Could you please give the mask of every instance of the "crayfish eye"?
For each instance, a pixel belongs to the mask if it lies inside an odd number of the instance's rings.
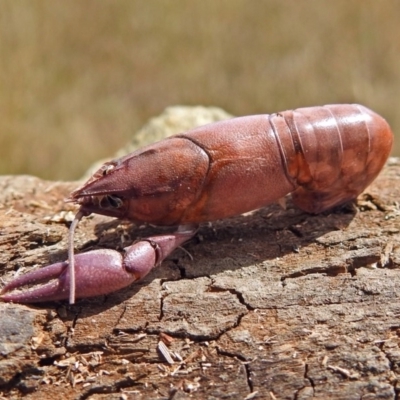
[[[123,200],[120,198],[114,195],[107,195],[103,197],[102,197],[99,203],[100,207],[104,209],[115,208],[121,208],[123,205]]]

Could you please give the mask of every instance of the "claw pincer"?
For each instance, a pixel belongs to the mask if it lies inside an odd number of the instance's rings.
[[[111,293],[125,287],[147,275],[154,267],[160,264],[167,255],[193,235],[191,231],[167,235],[162,235],[150,237],[140,241],[126,248],[124,256],[115,250],[104,249],[92,251],[74,256],[74,268],[76,276],[75,289],[76,298],[82,298]],[[66,260],[28,273],[14,279],[3,288],[1,296],[4,301],[9,301],[25,303],[32,303],[68,299],[70,292],[70,271],[69,264]],[[46,284],[28,290],[14,293],[10,291],[29,285],[38,285],[46,282]]]

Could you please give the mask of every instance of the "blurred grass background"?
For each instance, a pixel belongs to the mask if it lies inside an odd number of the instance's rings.
[[[176,104],[218,106],[235,115],[273,112],[303,106],[343,102],[358,102],[370,107],[385,117],[396,132],[400,132],[400,2],[392,0],[338,0],[334,1],[310,0],[159,0],[155,1],[133,0],[0,0],[0,174],[30,173],[49,179],[74,179],[79,177],[93,161],[110,155],[127,143],[130,138],[150,117],[158,115],[165,107]],[[398,143],[393,153],[400,156],[400,147]]]

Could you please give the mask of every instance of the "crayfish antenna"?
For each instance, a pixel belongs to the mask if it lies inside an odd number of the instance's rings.
[[[75,216],[72,222],[69,230],[68,241],[69,241],[68,246],[68,263],[70,283],[69,303],[74,305],[75,301],[76,286],[75,279],[75,270],[74,247],[74,237],[76,228],[79,222],[83,216],[87,216],[89,214],[83,210],[83,207],[81,207]]]

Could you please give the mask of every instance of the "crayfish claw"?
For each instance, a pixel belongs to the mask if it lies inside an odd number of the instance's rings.
[[[123,266],[121,254],[116,251],[104,249],[105,250],[98,250],[74,256],[77,280],[76,285],[76,293],[78,298],[90,297],[108,293],[126,286],[137,278],[128,273]],[[70,291],[70,270],[68,261],[63,261],[28,273],[18,277],[5,285],[1,292],[0,299],[4,301],[11,301],[21,303],[33,303],[68,299]],[[32,287],[25,290],[26,285]]]
[[[77,299],[108,294],[123,288],[141,279],[160,263],[178,247],[188,240],[196,233],[194,228],[176,232],[174,234],[153,236],[141,240],[126,248],[124,256],[115,250],[105,249],[92,251],[72,256],[75,266],[76,281],[73,283]],[[28,273],[18,277],[5,285],[0,294],[0,299],[4,301],[10,301],[22,303],[32,303],[68,299],[71,292],[71,266],[67,260]],[[33,287],[24,291],[24,287],[29,285]]]
[[[3,287],[1,291],[0,300],[20,303],[32,303],[55,300],[65,298],[65,272],[68,266],[68,262],[61,262],[36,270],[20,276],[14,279]],[[47,281],[51,281],[41,286],[35,286],[25,291],[21,290],[22,287],[30,285],[38,285]],[[13,290],[19,290],[14,293]]]

